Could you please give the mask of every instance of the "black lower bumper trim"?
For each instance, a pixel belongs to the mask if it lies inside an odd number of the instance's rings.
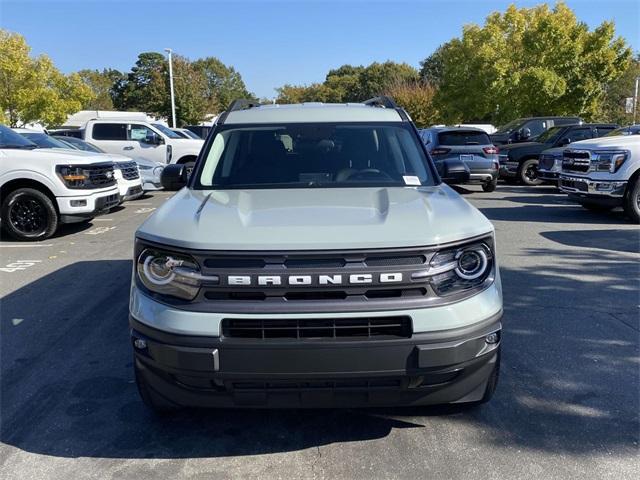
[[[120,202],[119,194],[116,193],[111,195],[97,198],[95,202],[94,211],[70,214],[64,214],[60,216],[61,223],[74,223],[92,218],[108,213],[110,209],[118,205]]]
[[[145,340],[146,348],[134,348],[138,375],[152,391],[178,405],[201,407],[306,407],[396,405],[420,405],[479,400],[484,392],[484,386],[495,364],[499,348],[501,325],[500,314],[477,325],[455,330],[414,335],[409,339],[346,341],[272,341],[240,340],[212,337],[186,337],[156,330],[130,319],[132,340]],[[486,338],[490,333],[497,333],[496,343],[487,343]]]

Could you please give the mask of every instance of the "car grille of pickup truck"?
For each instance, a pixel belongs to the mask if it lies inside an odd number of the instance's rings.
[[[563,171],[584,173],[589,171],[590,165],[590,154],[588,151],[576,150],[567,150],[564,152],[562,166]]]
[[[118,165],[122,173],[123,178],[127,180],[134,180],[139,178],[139,171],[136,163],[134,162],[124,163]]]
[[[85,171],[89,178],[85,188],[101,188],[111,186],[116,184],[116,180],[113,174],[114,169],[112,164],[105,164],[103,165],[92,165],[85,168]]]

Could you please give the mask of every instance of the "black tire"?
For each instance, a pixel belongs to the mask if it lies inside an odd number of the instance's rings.
[[[56,232],[59,222],[59,216],[53,202],[45,193],[33,188],[20,188],[9,193],[2,202],[1,215],[3,227],[10,236],[18,240],[34,241],[47,239]]]
[[[611,210],[615,207],[612,206],[589,202],[580,202],[580,205],[584,208],[591,211],[596,212],[606,212]]]
[[[491,192],[495,191],[497,186],[498,180],[497,178],[496,178],[482,185],[482,188],[484,192]]]
[[[139,395],[144,405],[148,408],[155,414],[159,416],[166,416],[176,412],[179,410],[179,406],[166,399],[157,393],[148,385],[143,376],[136,360],[134,358],[134,366],[135,380]]]
[[[625,197],[623,206],[625,214],[636,224],[640,223],[640,176],[636,176],[635,180],[633,184],[628,185],[627,191]]]
[[[526,185],[533,186],[540,185],[544,182],[538,178],[538,159],[529,159],[522,163],[519,170],[519,178],[522,183]]]

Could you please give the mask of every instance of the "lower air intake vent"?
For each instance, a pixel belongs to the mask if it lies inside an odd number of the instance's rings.
[[[410,317],[404,316],[395,317],[341,318],[317,319],[222,319],[222,332],[224,337],[230,338],[253,339],[302,339],[306,338],[313,339],[321,338],[332,339],[353,338],[382,340],[380,339],[409,338],[412,332],[411,321]]]

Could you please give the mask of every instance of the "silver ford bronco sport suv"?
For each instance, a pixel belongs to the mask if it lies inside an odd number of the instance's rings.
[[[222,114],[210,135],[188,180],[183,164],[166,166],[162,182],[169,188],[185,186],[141,226],[136,234],[134,272],[130,304],[131,341],[135,357],[135,376],[142,400],[156,412],[184,406],[213,407],[303,407],[409,405],[488,402],[496,388],[500,362],[502,298],[493,226],[482,214],[441,181],[409,115],[386,96],[358,104],[257,105],[238,99]]]

